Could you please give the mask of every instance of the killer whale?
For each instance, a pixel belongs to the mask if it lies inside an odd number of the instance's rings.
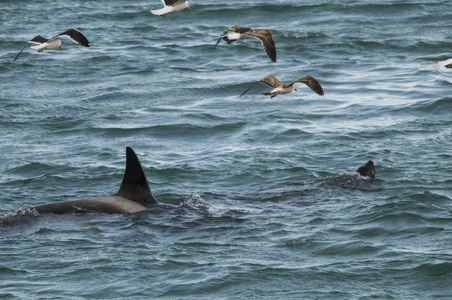
[[[122,183],[119,190],[115,195],[108,196],[82,199],[52,203],[28,208],[40,214],[49,213],[59,214],[78,213],[95,213],[118,214],[134,213],[145,210],[150,206],[160,203],[152,195],[148,182],[139,160],[132,148],[126,147],[126,167]]]

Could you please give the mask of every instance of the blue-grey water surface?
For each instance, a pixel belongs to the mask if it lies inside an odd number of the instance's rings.
[[[32,1],[0,0],[0,211],[3,221],[0,227],[0,298],[143,299],[159,298],[234,299],[259,298],[284,299],[452,299],[452,71],[438,66],[437,61],[452,58],[451,1],[382,0],[308,1],[295,0],[191,1],[192,12],[185,10],[161,18],[148,11],[162,7],[161,1],[80,1],[42,0]],[[133,148],[140,159],[155,197],[164,204],[137,214],[115,215],[16,216],[13,222],[8,221],[18,209],[52,202],[115,194],[123,178],[126,145]],[[259,41],[254,39],[213,47],[220,34],[235,23],[246,27],[270,29],[276,41],[278,62],[271,62]],[[308,75],[318,78],[326,94],[322,98],[300,83],[296,92],[270,99],[261,94],[271,88],[260,84],[242,97],[238,97],[246,88],[271,73],[285,82]],[[27,47],[15,63],[11,62],[28,40],[39,34],[49,38],[70,28],[79,29],[92,43],[88,49],[63,38],[63,51],[52,50],[39,53]],[[376,180],[370,180],[351,173],[371,159],[376,164]]]

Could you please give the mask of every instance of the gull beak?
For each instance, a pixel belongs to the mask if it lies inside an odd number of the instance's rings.
[[[297,89],[294,90],[297,92]]]
[[[191,10],[190,6],[187,6],[188,10],[191,11]]]

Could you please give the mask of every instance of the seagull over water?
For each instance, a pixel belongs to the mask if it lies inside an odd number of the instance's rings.
[[[214,48],[215,48],[222,39],[229,44],[241,39],[245,39],[253,37],[259,39],[264,47],[267,54],[272,61],[276,63],[276,49],[274,40],[269,30],[265,29],[255,29],[247,28],[237,25],[235,25],[225,30],[218,40]],[[226,34],[229,32],[234,32],[231,34]]]
[[[26,44],[19,53],[18,53],[13,62],[15,61],[27,46],[30,43],[39,45],[35,46],[29,46],[34,49],[38,49],[38,52],[41,52],[45,50],[49,50],[54,49],[59,47],[62,51],[62,42],[60,41],[60,37],[65,37],[69,38],[73,41],[78,44],[86,47],[90,47],[90,44],[86,37],[80,32],[74,29],[70,29],[53,37],[50,40],[39,35],[30,40]]]
[[[445,66],[447,68],[452,68],[452,58],[444,61],[440,61],[437,63],[441,66]]]
[[[188,8],[189,11],[191,11],[190,5],[188,1],[184,0],[162,0],[163,4],[164,4],[164,8],[157,10],[151,10],[150,12],[155,15],[159,15],[163,17],[166,17],[168,13],[175,12]]]
[[[296,87],[296,83],[300,82],[305,84],[320,96],[323,96],[324,94],[322,87],[316,79],[310,76],[306,76],[295,80],[289,83],[284,83],[280,81],[273,75],[270,75],[257,82],[240,95],[240,97],[242,96],[259,83],[263,83],[273,88],[271,92],[263,93],[263,95],[271,96],[270,98],[275,97],[280,94],[287,94],[293,92],[294,90],[297,91]]]

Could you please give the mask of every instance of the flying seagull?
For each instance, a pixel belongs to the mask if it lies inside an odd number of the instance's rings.
[[[447,68],[452,68],[452,58],[444,61],[440,61],[437,63],[441,66],[445,66]]]
[[[164,8],[157,10],[151,10],[150,12],[155,15],[159,15],[163,17],[166,17],[168,13],[175,12],[188,8],[189,11],[191,11],[190,5],[188,1],[184,0],[162,0],[163,4],[164,4]]]
[[[235,25],[225,30],[218,40],[214,48],[215,48],[222,39],[227,42],[227,44],[233,43],[235,41],[239,40],[253,37],[259,39],[264,47],[270,59],[274,62],[276,62],[276,49],[275,45],[274,40],[269,30],[265,29],[257,29],[245,28],[239,25]],[[229,32],[234,32],[231,34],[226,34]]]
[[[41,52],[45,50],[49,50],[54,49],[59,47],[62,51],[62,42],[60,41],[60,37],[68,37],[73,41],[78,44],[86,47],[90,47],[90,44],[86,37],[80,32],[74,29],[70,29],[53,37],[49,40],[39,35],[30,40],[26,44],[19,53],[18,53],[13,62],[15,61],[27,46],[29,43],[38,44],[37,46],[29,46],[34,49],[38,49],[38,52]]]
[[[319,95],[323,97],[324,93],[322,87],[316,79],[310,76],[306,76],[295,80],[289,83],[284,83],[280,81],[273,75],[270,75],[257,82],[240,95],[240,97],[242,96],[259,83],[263,83],[273,88],[273,90],[262,95],[271,96],[271,98],[275,97],[280,94],[287,94],[293,91],[297,91],[296,87],[296,83],[298,82],[306,84],[306,85]]]

